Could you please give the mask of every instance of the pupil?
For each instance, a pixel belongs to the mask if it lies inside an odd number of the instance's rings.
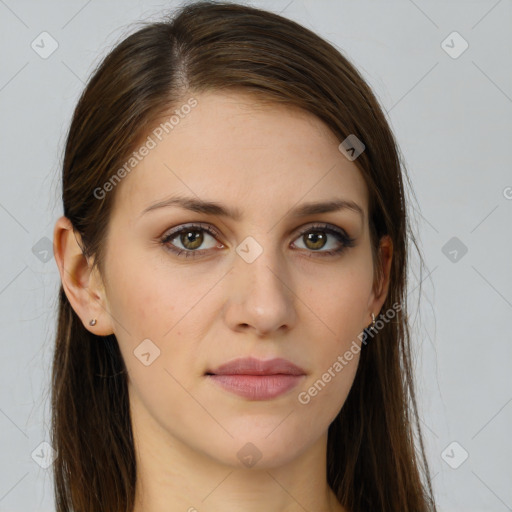
[[[183,234],[184,236],[184,240],[182,240],[183,245],[188,248],[190,249],[194,249],[200,246],[202,242],[202,234],[196,231],[196,232],[189,231],[189,232]]]
[[[325,241],[325,237],[321,234],[315,233],[309,233],[307,236],[309,242],[313,242],[314,247],[312,248],[317,249],[324,247],[323,246]]]

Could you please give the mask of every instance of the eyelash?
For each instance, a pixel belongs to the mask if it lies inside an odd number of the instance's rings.
[[[198,257],[203,251],[207,251],[210,249],[200,250],[190,250],[180,249],[173,246],[170,241],[178,237],[181,233],[189,231],[202,231],[206,232],[215,238],[220,236],[216,231],[207,225],[197,224],[191,224],[180,228],[167,234],[160,240],[161,244],[165,246],[166,249],[180,257]],[[310,250],[306,252],[317,254],[321,257],[325,257],[339,255],[347,249],[354,246],[355,239],[347,235],[342,231],[328,224],[315,224],[300,232],[297,237],[298,238],[310,232],[321,231],[333,235],[343,245],[338,249],[324,251],[318,250],[319,251]]]

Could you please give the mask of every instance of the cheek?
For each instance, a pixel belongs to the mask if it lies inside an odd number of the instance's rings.
[[[172,389],[180,392],[180,387],[172,376],[187,388],[194,383],[190,380],[194,373],[185,369],[195,368],[198,348],[205,319],[205,307],[201,299],[205,296],[212,285],[199,279],[192,285],[190,280],[182,273],[146,264],[140,264],[140,258],[129,261],[117,260],[117,265],[111,271],[109,298],[115,334],[133,386],[141,398],[154,400],[154,389]]]
[[[126,338],[128,332],[134,340],[148,338],[160,339],[172,328],[185,313],[187,306],[191,301],[187,296],[191,287],[184,286],[178,272],[172,275],[166,274],[161,270],[147,263],[141,262],[142,258],[131,260],[119,258],[110,273],[109,303],[114,323],[118,324],[115,329],[116,333]]]
[[[309,333],[317,349],[312,354],[315,360],[314,372],[300,390],[302,394],[297,397],[297,403],[307,411],[311,422],[315,424],[331,421],[335,418],[346,399],[353,383],[359,362],[361,346],[359,336],[366,325],[368,313],[368,301],[371,291],[372,277],[370,261],[362,257],[342,267],[328,279],[322,279],[323,287],[314,287],[308,283],[305,303],[311,308],[311,313],[319,319],[320,323],[312,317]],[[313,330],[313,323],[317,328]]]
[[[328,279],[323,279],[323,287],[313,287],[309,285],[305,303],[311,308],[312,313],[322,321],[325,328],[327,346],[331,348],[324,351],[325,356],[332,357],[332,351],[340,351],[348,344],[359,335],[363,328],[369,323],[368,304],[371,292],[372,276],[367,266],[359,264],[331,274]]]

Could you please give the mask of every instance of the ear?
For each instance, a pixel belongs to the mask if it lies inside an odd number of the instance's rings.
[[[57,220],[54,230],[54,255],[59,271],[64,290],[71,305],[81,320],[86,329],[96,335],[105,336],[113,333],[111,318],[109,311],[107,299],[103,282],[97,268],[91,271],[92,266],[82,252],[81,247],[82,243],[80,235],[74,232],[71,222],[68,218],[63,216]],[[96,318],[96,325],[90,326],[89,321]]]
[[[390,272],[393,254],[393,244],[389,235],[386,235],[381,238],[377,258],[378,264],[380,267],[380,279],[377,279],[368,304],[369,308],[368,315],[370,318],[369,322],[372,322],[371,312],[377,317],[386,299],[388,293],[390,282]]]

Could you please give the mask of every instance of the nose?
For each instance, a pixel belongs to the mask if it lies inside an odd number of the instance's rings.
[[[224,310],[225,320],[229,327],[235,331],[253,330],[257,336],[263,337],[279,331],[286,331],[293,327],[296,321],[296,302],[298,298],[294,290],[292,279],[283,259],[277,250],[273,250],[262,246],[263,250],[252,262],[237,255],[230,273],[227,285],[228,293]]]

